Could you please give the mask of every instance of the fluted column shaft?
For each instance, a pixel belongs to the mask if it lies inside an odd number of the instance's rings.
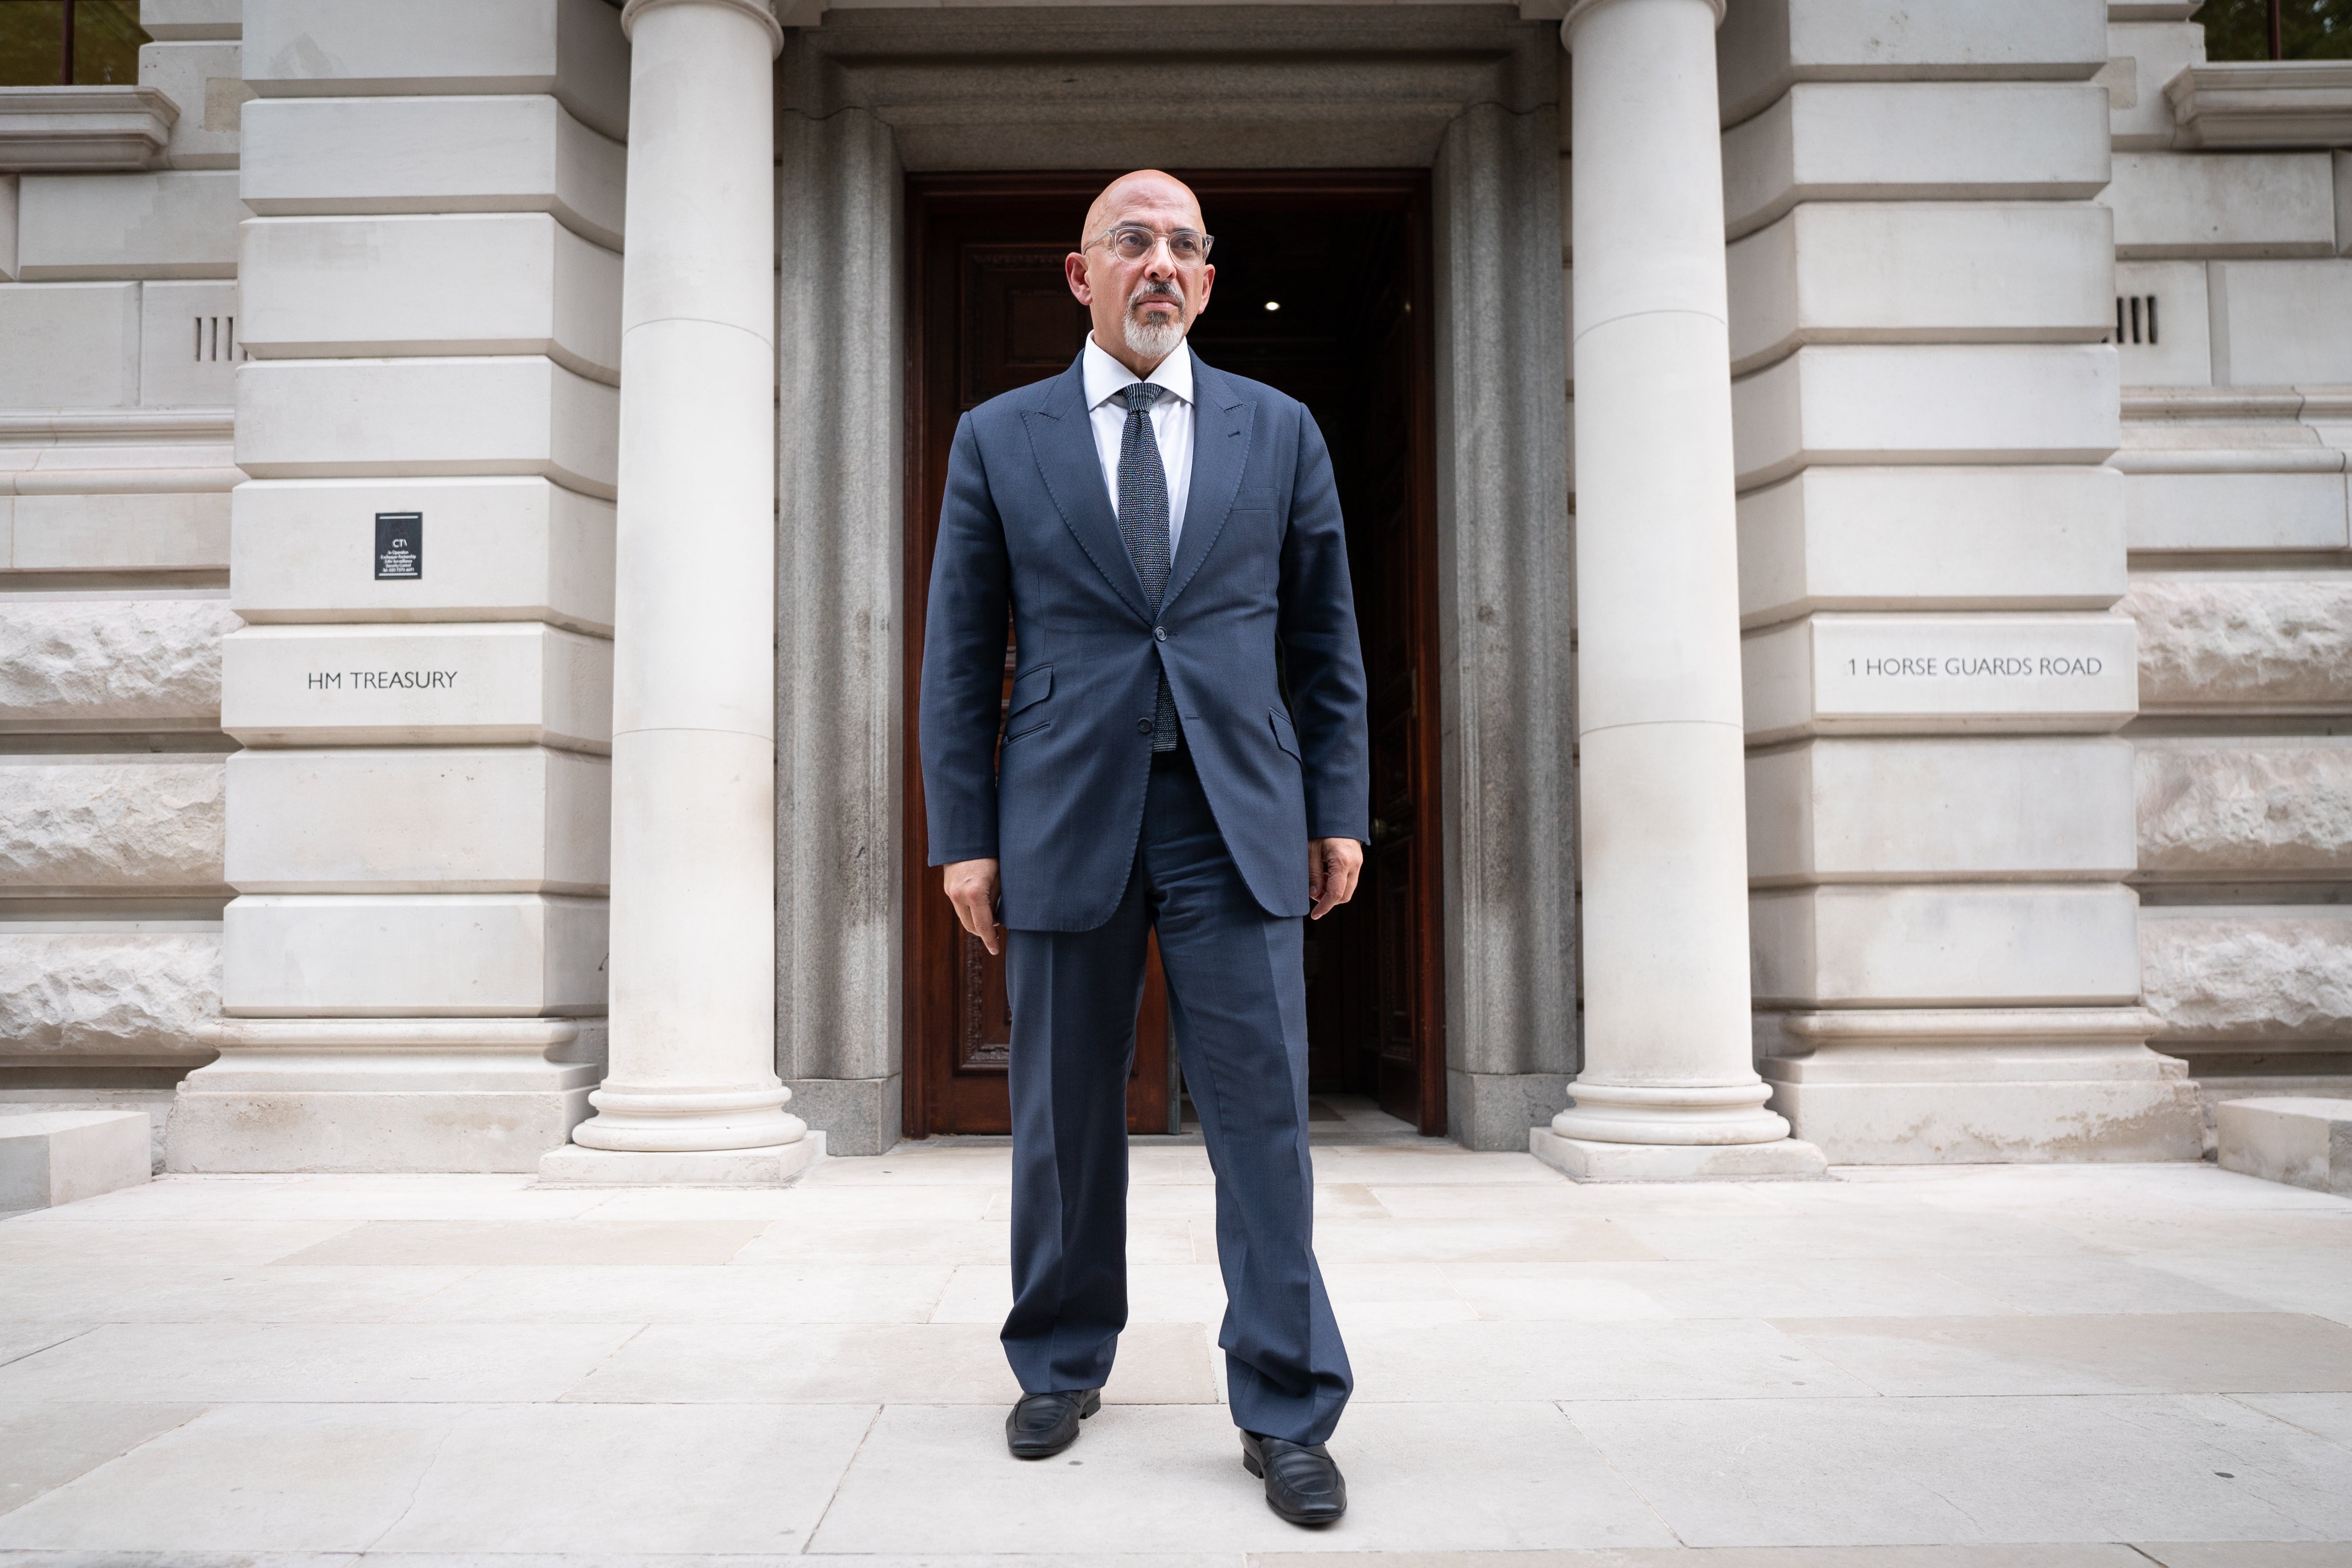
[[[1577,469],[1580,791],[1582,841],[1585,1064],[1552,1128],[1560,1137],[1612,1143],[1712,1145],[1770,1142],[1789,1133],[1751,1065],[1742,723],[1725,245],[1715,49],[1721,0],[1580,0],[1562,26],[1572,65],[1573,341]]]
[[[763,0],[630,0],[621,17],[633,40],[619,437],[614,760],[610,1073],[575,1141],[588,1148],[665,1152],[766,1148],[796,1142],[804,1132],[773,1069],[774,212],[772,64],[782,36]]]

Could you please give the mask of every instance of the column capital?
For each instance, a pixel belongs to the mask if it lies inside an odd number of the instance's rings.
[[[756,19],[770,35],[772,57],[782,51],[782,31],[769,0],[625,0],[620,20],[625,36],[633,37],[635,23],[645,13],[662,5],[685,4],[706,5],[737,11]],[[1713,0],[1717,5],[1720,13],[1720,0]]]
[[[1573,30],[1580,22],[1591,13],[1612,2],[1612,0],[1572,0],[1560,25],[1560,38],[1563,47],[1573,50]],[[1706,0],[1715,12],[1716,25],[1719,29],[1725,18],[1727,0]],[[642,0],[632,0],[633,6]]]

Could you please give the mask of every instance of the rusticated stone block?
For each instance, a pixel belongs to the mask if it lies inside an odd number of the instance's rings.
[[[2302,876],[2352,868],[2352,745],[2262,746],[2219,742],[2208,744],[2142,746],[2135,756],[2139,862],[2142,871],[2189,876],[2267,874]]]
[[[2144,911],[2139,929],[2146,1004],[2165,1021],[2158,1041],[2326,1038],[2352,1036],[2352,910],[2311,909]]]
[[[214,1052],[197,1039],[197,1030],[219,1013],[221,939],[215,933],[31,932],[0,935],[0,1058],[54,1059],[62,1058],[161,1060],[208,1058]]]
[[[186,761],[43,763],[34,758],[0,767],[0,885],[49,891],[215,888],[224,886],[225,764],[219,757]]]
[[[2140,697],[2143,709],[2246,705],[2267,708],[2315,708],[2352,704],[2352,584],[2326,581],[2228,581],[2137,577],[2118,607],[2139,624]]]
[[[0,606],[0,712],[19,727],[65,731],[161,727],[187,728],[217,721],[220,707],[221,638],[242,624],[222,600],[152,600],[22,602]]]

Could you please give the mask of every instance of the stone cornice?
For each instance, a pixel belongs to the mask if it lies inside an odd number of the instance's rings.
[[[623,6],[620,21],[625,36],[633,37],[635,21],[643,14],[660,5],[682,4],[711,5],[737,11],[757,20],[770,35],[772,55],[782,52],[782,30],[768,0],[627,0]]]
[[[1564,47],[1572,48],[1573,29],[1583,17],[1612,0],[1572,0],[1561,23],[1559,36]],[[1714,10],[1717,27],[1722,26],[1727,12],[1727,0],[1706,0]]]
[[[0,87],[0,173],[111,172],[143,169],[163,150],[181,110],[169,96],[150,86]]]
[[[42,443],[71,441],[101,443],[165,441],[228,441],[233,435],[234,409],[191,407],[41,410],[15,409],[0,410],[0,444]]]
[[[2308,60],[2282,62],[2221,62],[2189,65],[2170,79],[2164,89],[2179,129],[2175,145],[2184,148],[2317,148],[2352,145],[2352,60]]]

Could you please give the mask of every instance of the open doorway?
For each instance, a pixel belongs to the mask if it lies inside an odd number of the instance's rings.
[[[1357,898],[1307,931],[1311,1085],[1315,1092],[1367,1095],[1426,1134],[1444,1131],[1433,392],[1426,173],[1180,173],[1201,195],[1219,275],[1212,305],[1190,336],[1205,363],[1271,384],[1306,403],[1327,437],[1347,519],[1350,564],[1370,696],[1373,840]],[[1094,173],[908,176],[910,280],[906,577],[906,1129],[909,1136],[1009,1131],[1004,1074],[1010,1026],[1001,963],[960,930],[920,850],[925,842],[917,726],[923,610],[950,442],[961,413],[1000,393],[1059,374],[1077,353],[1087,326],[1061,274],[1090,200],[1108,176]],[[1177,1131],[1181,1114],[1156,962],[1145,995],[1129,1105],[1131,1131]]]

